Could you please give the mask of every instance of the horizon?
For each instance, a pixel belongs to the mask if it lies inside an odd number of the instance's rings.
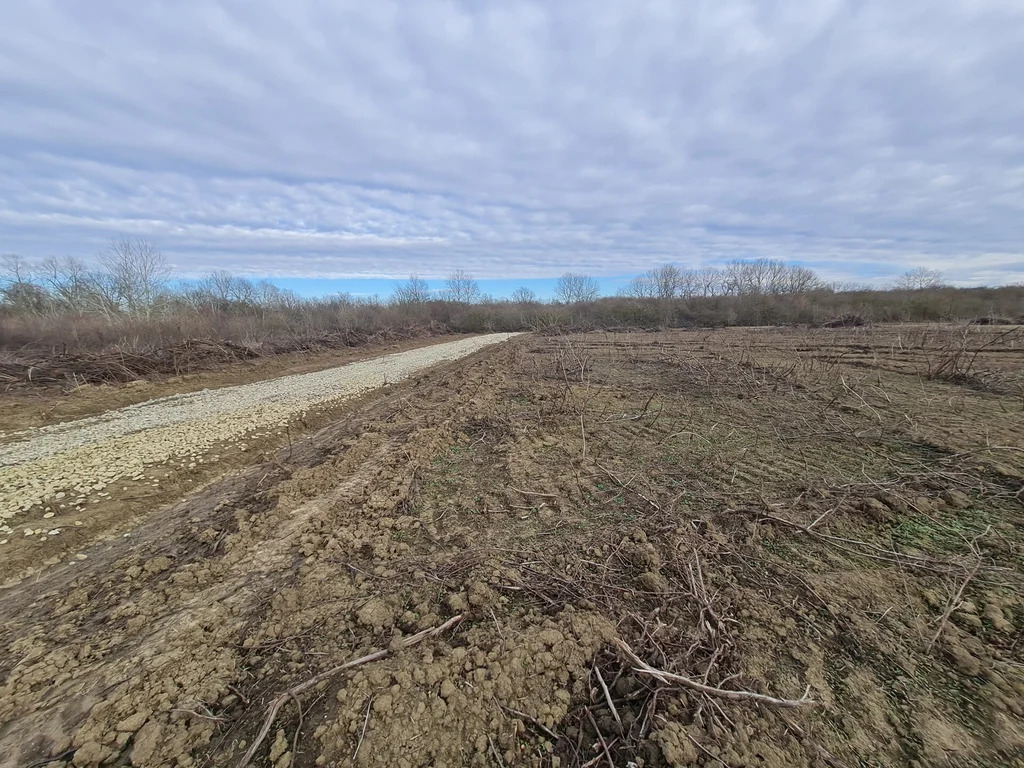
[[[223,269],[316,296],[344,290],[365,295],[417,273],[435,284],[458,267],[469,271],[494,295],[534,282],[543,293],[567,270],[593,275],[608,295],[630,277],[667,262],[692,267],[768,257],[812,269],[824,280],[882,286],[913,267],[936,269],[957,286],[1013,284],[1024,280],[1024,117],[1016,74],[1024,69],[1024,6],[993,2],[935,5],[923,2],[754,3],[731,0],[710,6],[598,3],[475,5],[442,2],[347,4],[333,8],[265,0],[254,4],[140,2],[99,15],[86,6],[36,4],[12,6],[0,35],[0,86],[7,107],[0,120],[0,251],[32,259],[68,255],[92,262],[112,237],[140,237],[154,244],[182,277]]]

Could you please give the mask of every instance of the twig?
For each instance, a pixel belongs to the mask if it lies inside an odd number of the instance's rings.
[[[226,722],[228,718],[219,717],[211,715],[206,715],[192,710],[181,708],[175,708],[170,711],[185,714],[193,717],[219,722]]]
[[[525,495],[529,495],[536,496],[552,498],[558,498],[558,494],[554,494],[537,492],[528,491],[520,489],[515,487],[509,486],[510,489]]]
[[[304,714],[301,703],[295,694],[289,694],[293,700],[297,709],[299,718],[293,737],[292,748],[292,761],[295,762],[298,758],[298,746],[301,732],[304,720]]]
[[[366,713],[358,741],[352,757],[353,764],[355,762],[364,739],[371,712],[371,708],[374,698],[375,697],[371,695],[368,700]]]
[[[607,745],[592,713],[589,708],[585,710],[590,721],[594,729],[600,745],[610,768],[615,768],[614,764]]]
[[[729,764],[709,751],[688,733],[683,731],[684,735],[703,753],[717,762],[729,768]]]
[[[595,665],[593,668],[599,683],[601,687],[612,714],[621,731],[623,727],[622,721],[613,702],[609,689],[602,676],[599,668]]]
[[[584,416],[582,411],[580,414],[580,424],[582,443],[582,450],[581,461],[586,460],[586,448],[587,450],[586,435],[584,425]]]
[[[237,768],[244,768],[250,764],[258,749],[269,733],[278,712],[286,701],[326,680],[340,672],[388,657],[394,652],[417,644],[430,636],[439,634],[462,621],[464,617],[461,613],[434,628],[424,630],[416,634],[398,641],[393,647],[374,652],[337,666],[313,677],[289,689],[275,698],[271,704],[260,732],[239,763]]]
[[[495,758],[497,763],[501,768],[505,768],[505,762],[501,756],[498,752],[489,733],[487,739],[492,753]]]
[[[521,711],[499,704],[501,708],[510,714],[530,722],[554,741],[557,741],[563,737],[557,732],[549,728],[535,718]]]
[[[952,613],[958,605],[966,588],[976,575],[982,564],[981,554],[977,547],[977,540],[987,534],[992,526],[987,526],[986,530],[973,539],[970,543],[971,549],[977,554],[977,559],[973,567],[967,574],[955,595],[948,603],[935,633],[926,648],[926,652],[930,652],[942,633]]]
[[[808,697],[809,685],[801,699],[795,700],[777,698],[748,691],[729,690],[708,686],[686,677],[654,668],[638,657],[628,644],[620,640],[615,640],[618,645],[634,665],[635,671],[649,675],[663,682],[675,682],[692,689],[710,695],[737,701],[756,701],[762,703],[785,708],[797,708],[807,706],[816,706],[820,703]]]
[[[784,716],[780,714],[779,716],[788,727],[798,734],[811,746],[815,749],[821,759],[827,764],[833,768],[848,768],[848,766],[833,755],[827,750],[819,744],[810,740],[807,732],[801,727]]]

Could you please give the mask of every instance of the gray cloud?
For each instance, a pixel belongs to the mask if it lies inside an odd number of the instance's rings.
[[[608,275],[636,272],[668,258],[690,264],[761,255],[803,261],[836,278],[877,279],[915,265],[937,266],[963,284],[1024,280],[1024,107],[1017,74],[1024,70],[1024,7],[1016,2],[739,2],[398,3],[140,2],[118,7],[59,2],[13,4],[0,35],[0,250],[30,255],[93,255],[113,234],[139,234],[153,240],[185,274],[221,267],[254,274],[324,276],[440,275],[459,265],[485,276],[551,276],[570,268]]]

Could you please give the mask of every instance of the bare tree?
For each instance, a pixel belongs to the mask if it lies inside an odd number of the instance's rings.
[[[511,296],[512,301],[519,304],[529,304],[537,302],[537,297],[535,292],[529,288],[524,286],[521,286],[514,291]]]
[[[51,296],[54,311],[61,310],[77,313],[94,312],[110,318],[120,314],[122,308],[119,303],[118,292],[111,276],[102,272],[90,272],[82,261],[69,256],[60,258],[49,257],[40,264],[39,280]]]
[[[223,305],[225,307],[234,300],[237,293],[235,286],[235,277],[226,270],[215,270],[204,277],[200,283],[202,290],[209,295],[211,304],[215,306]]]
[[[407,281],[396,286],[392,295],[392,303],[403,305],[414,304],[421,304],[430,300],[431,294],[427,281],[416,275],[411,275]]]
[[[481,291],[478,283],[470,274],[461,269],[457,269],[447,277],[443,294],[444,300],[459,303],[475,303],[481,300]]]
[[[238,307],[252,307],[272,301],[274,297],[279,296],[281,290],[265,281],[258,284],[247,278],[236,275],[226,270],[217,270],[205,276],[199,283],[199,292],[203,297],[202,304],[217,311],[225,311]]]
[[[738,295],[758,295],[774,293],[780,276],[785,267],[782,263],[767,259],[759,259],[750,261],[734,260],[727,263],[724,271],[725,277],[726,293]]]
[[[555,289],[555,298],[562,303],[578,303],[594,301],[599,297],[599,285],[593,277],[583,274],[567,272],[558,279]]]
[[[118,302],[128,314],[140,316],[150,316],[165,292],[172,272],[161,253],[144,238],[123,238],[111,242],[107,250],[100,255],[99,261],[109,276]]]
[[[672,264],[667,264],[649,270],[645,273],[635,277],[621,290],[620,294],[636,298],[654,298],[666,300],[675,298],[681,294],[683,282],[683,270]]]
[[[939,287],[943,285],[943,276],[940,270],[923,267],[917,267],[908,271],[896,279],[894,285],[897,289],[906,290],[919,290]]]
[[[29,262],[19,255],[13,254],[5,254],[0,259],[0,275],[5,283],[24,283],[31,282],[34,274],[34,268]]]
[[[719,295],[725,292],[724,277],[723,273],[719,270],[713,267],[707,266],[703,266],[694,272],[695,285],[695,295],[706,297]]]
[[[276,308],[287,308],[296,307],[302,305],[302,299],[292,290],[280,288],[267,280],[260,280],[255,285],[257,301],[261,306]]]
[[[50,307],[50,299],[45,289],[33,281],[34,270],[32,265],[21,257],[14,254],[8,254],[0,258],[0,302],[16,312],[37,315],[45,314]]]
[[[735,260],[726,264],[722,275],[724,293],[735,295],[778,295],[794,293],[802,293],[822,289],[825,285],[813,271],[804,267],[789,265],[782,261],[770,259],[758,259],[754,260]]]
[[[641,274],[633,277],[626,285],[619,289],[618,295],[626,297],[647,299],[656,297],[656,285],[647,274]]]
[[[687,268],[679,270],[677,290],[677,296],[684,298],[691,298],[700,294],[700,282],[697,271]]]
[[[682,275],[680,270],[675,264],[666,264],[648,271],[648,275],[656,290],[656,298],[665,300],[675,298],[679,293]]]
[[[788,266],[782,279],[782,293],[805,293],[818,290],[822,290],[828,287],[826,283],[818,277],[814,271],[806,267],[794,266]]]

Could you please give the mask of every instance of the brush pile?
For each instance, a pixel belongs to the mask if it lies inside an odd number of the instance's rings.
[[[246,344],[207,338],[195,338],[168,345],[121,344],[95,352],[43,352],[28,350],[5,354],[0,360],[0,387],[6,390],[14,388],[72,388],[88,384],[120,384],[163,376],[176,376],[208,370],[262,357],[299,352],[315,352],[386,343],[406,339],[425,338],[446,333],[447,327],[435,323],[369,333],[351,329],[310,335],[277,336]]]

